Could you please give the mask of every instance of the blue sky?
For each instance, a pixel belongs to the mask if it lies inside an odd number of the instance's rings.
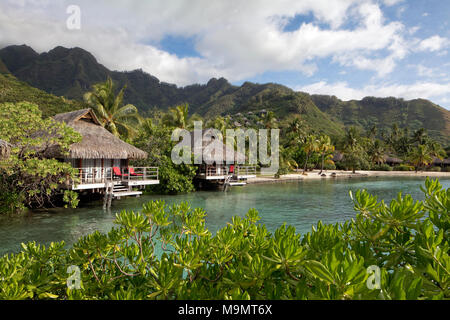
[[[58,45],[69,47],[81,47],[93,53],[102,64],[113,70],[131,70],[140,68],[164,81],[182,86],[195,83],[205,83],[212,77],[224,77],[237,86],[248,80],[259,83],[274,82],[286,85],[296,90],[314,93],[335,95],[344,100],[359,99],[365,96],[393,96],[407,99],[426,98],[450,110],[450,29],[448,23],[450,19],[450,1],[426,0],[251,0],[244,1],[162,0],[96,0],[51,1],[45,0],[2,0],[0,7],[0,46],[26,43],[42,53]],[[71,16],[66,12],[68,5],[78,5],[81,14],[79,30],[68,29],[66,21]]]

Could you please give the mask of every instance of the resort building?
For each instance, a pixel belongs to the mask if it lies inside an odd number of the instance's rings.
[[[207,129],[202,131],[202,136],[197,137],[191,132],[191,140],[192,152],[195,154],[202,154],[203,163],[197,166],[197,174],[195,178],[196,184],[200,187],[211,185],[221,186],[225,188],[229,186],[241,186],[246,185],[247,179],[256,177],[256,165],[243,165],[247,159],[245,155],[236,151],[231,147],[223,143],[221,139],[217,139],[214,134],[212,129]],[[217,150],[222,150],[222,153],[216,151]],[[215,147],[212,148],[213,143]]]
[[[403,160],[397,157],[389,155],[385,155],[384,158],[385,163],[393,167],[402,164],[404,162]]]
[[[441,160],[441,159],[434,157],[433,160],[432,165],[434,166],[438,166],[442,168],[442,169],[446,168],[444,169],[450,168],[450,158],[444,159]]]
[[[152,167],[133,168],[129,166],[129,161],[135,159],[143,159],[147,158],[147,153],[119,139],[103,127],[91,109],[85,109],[53,116],[54,120],[64,122],[82,136],[82,141],[71,145],[68,156],[58,156],[57,150],[53,157],[69,163],[77,170],[77,181],[71,181],[65,186],[71,190],[110,194],[112,198],[120,198],[126,196],[138,196],[142,194],[138,189],[148,185],[159,184],[158,175],[158,168]]]

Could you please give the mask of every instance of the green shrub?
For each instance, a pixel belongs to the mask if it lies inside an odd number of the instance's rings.
[[[318,299],[450,299],[449,219],[450,207],[450,189],[444,190],[438,181],[427,180],[424,189],[425,201],[414,201],[410,195],[400,195],[388,205],[364,190],[350,194],[357,214],[355,218],[345,223],[329,225],[320,222],[306,235],[297,234],[294,227],[283,225],[271,234],[264,225],[258,223],[259,217],[255,210],[250,210],[244,218],[234,217],[231,223],[221,229],[214,235],[205,227],[205,212],[201,209],[193,209],[186,203],[167,207],[162,200],[145,204],[141,212],[123,211],[116,215],[115,226],[107,235],[97,232],[82,238],[69,249],[64,249],[64,243],[53,243],[47,248],[31,243],[24,245],[22,253],[0,257],[0,299],[93,299],[97,300],[118,299]],[[66,287],[74,283],[71,265],[79,268],[80,289]],[[379,269],[380,281],[373,286],[373,268]]]
[[[379,164],[374,166],[370,169],[372,170],[377,171],[393,171],[393,169],[390,165],[386,164]]]
[[[336,170],[336,165],[333,163],[325,163],[324,166],[324,170]]]
[[[427,168],[427,170],[425,171],[439,172],[443,171],[442,170],[442,168],[438,166],[434,166],[434,167]]]
[[[65,124],[49,118],[44,120],[38,106],[27,102],[14,103],[0,103],[0,139],[7,141],[12,145],[10,156],[0,164],[0,192],[2,200],[6,202],[6,206],[0,205],[0,213],[14,211],[14,207],[17,212],[22,211],[24,207],[43,207],[63,193],[60,186],[68,180],[74,180],[76,176],[75,170],[67,163],[62,162],[57,159],[48,159],[46,153],[50,149],[57,147],[61,152],[61,157],[66,156],[70,146],[74,143],[81,141],[81,135]],[[72,193],[63,198],[72,206],[77,206],[76,194]]]
[[[414,166],[407,165],[401,164],[402,165],[398,165],[394,167],[394,171],[415,171],[415,170]]]

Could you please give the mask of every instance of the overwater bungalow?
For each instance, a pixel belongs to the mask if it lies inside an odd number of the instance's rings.
[[[77,171],[77,181],[71,181],[67,183],[66,187],[72,190],[93,193],[109,194],[114,198],[119,198],[127,196],[138,196],[142,194],[138,189],[148,185],[159,184],[158,175],[158,168],[152,167],[132,168],[129,164],[130,160],[147,158],[147,153],[119,139],[103,127],[91,109],[86,109],[60,114],[53,117],[57,121],[64,122],[82,136],[82,141],[71,145],[69,151],[69,156],[61,157],[56,150],[52,157],[71,164]]]
[[[246,155],[236,151],[231,147],[216,139],[211,129],[207,129],[202,132],[202,137],[196,137],[191,133],[192,152],[203,154],[203,163],[197,166],[197,174],[195,178],[196,183],[201,187],[208,185],[213,185],[226,187],[229,186],[242,186],[246,184],[246,180],[252,178],[256,177],[256,165],[243,165],[246,160]],[[218,148],[207,148],[211,143],[215,143]],[[214,152],[217,150],[223,150],[222,154]],[[197,140],[202,139],[201,143]]]

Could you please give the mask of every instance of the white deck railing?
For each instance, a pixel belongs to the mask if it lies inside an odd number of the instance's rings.
[[[229,166],[221,165],[217,165],[215,166],[211,166],[207,168],[203,167],[200,169],[199,173],[200,175],[204,175],[207,177],[218,177],[231,175],[244,176],[256,175],[256,166],[236,166],[233,173],[229,172]]]
[[[120,175],[115,174],[113,168],[75,168],[77,172],[75,180],[77,184],[101,184],[110,181],[130,182],[154,180],[158,180],[159,176],[159,167],[131,167],[134,171],[131,175],[129,168],[120,168]]]
[[[252,166],[248,165],[250,166],[238,166],[236,170],[236,175],[239,176],[256,176],[256,166]]]

